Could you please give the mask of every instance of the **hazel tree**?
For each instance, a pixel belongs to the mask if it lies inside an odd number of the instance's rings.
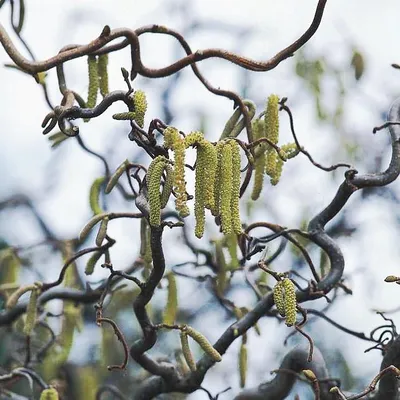
[[[278,400],[288,398],[297,380],[308,383],[315,399],[399,399],[400,349],[395,323],[380,312],[385,321],[368,335],[347,328],[325,315],[340,293],[352,294],[345,273],[345,258],[334,234],[325,228],[330,221],[340,221],[348,201],[355,192],[389,186],[400,174],[400,99],[395,100],[389,108],[387,123],[374,128],[374,133],[385,129],[389,132],[391,152],[389,164],[383,172],[361,174],[351,163],[322,164],[302,145],[296,130],[290,99],[283,93],[265,93],[263,107],[233,91],[211,85],[198,67],[204,59],[220,59],[233,64],[240,70],[266,74],[291,57],[297,57],[296,73],[312,90],[319,119],[327,118],[321,99],[321,77],[325,70],[320,60],[307,60],[301,50],[318,31],[323,18],[327,0],[318,0],[311,24],[300,37],[266,61],[254,60],[227,50],[211,48],[193,51],[185,37],[169,27],[158,25],[143,26],[135,29],[102,27],[100,34],[88,43],[66,45],[48,59],[36,60],[22,33],[25,22],[25,1],[2,0],[0,7],[10,4],[10,21],[15,41],[0,24],[0,41],[11,62],[8,66],[32,77],[43,90],[49,110],[42,123],[43,134],[56,153],[73,140],[90,156],[98,157],[104,173],[94,179],[86,196],[92,215],[72,238],[58,237],[43,221],[28,196],[15,196],[0,202],[0,211],[13,207],[27,206],[38,220],[46,239],[32,246],[18,246],[4,240],[0,254],[0,321],[2,341],[11,345],[8,357],[2,357],[0,380],[1,398],[81,399],[150,399],[164,395],[174,399],[200,390],[212,400],[221,397],[252,400]],[[215,134],[194,127],[189,131],[148,113],[148,97],[142,81],[179,75],[182,70],[190,68],[207,91],[232,101],[234,110],[215,141]],[[312,168],[344,175],[331,200],[302,226],[289,227],[263,219],[261,213],[254,219],[245,211],[246,205],[261,203],[276,190],[287,166],[304,157]],[[315,334],[308,332],[311,316],[322,318],[347,334],[372,343],[383,355],[382,364],[366,389],[356,393],[348,393],[330,373],[322,351],[314,344]],[[289,335],[298,334],[300,343],[287,351],[274,378],[260,382],[254,387],[248,384],[250,332],[267,335],[258,325],[260,320],[287,325]],[[85,130],[92,120],[112,119],[116,129],[130,127],[124,146],[130,146],[132,156],[112,165],[109,159],[85,145]],[[179,291],[190,280],[193,286],[206,288],[214,305],[223,308],[230,322],[228,326],[211,326],[217,341],[211,340],[203,330],[210,332],[207,322],[194,315],[208,300],[197,298],[197,310],[188,310],[180,301]],[[142,60],[142,37],[148,34],[169,36],[177,42],[186,55],[159,68],[148,67]],[[240,389],[214,395],[201,384],[234,348],[238,341],[239,345],[236,356]],[[93,323],[102,331],[101,356],[75,371],[70,355],[79,331],[84,332]],[[132,241],[138,250],[127,267],[117,265],[115,251],[121,238],[113,233],[113,221],[118,219],[133,227]],[[56,264],[57,278],[52,280],[44,270],[26,267],[35,263],[29,252],[40,245],[63,262]],[[120,67],[120,89],[111,86],[109,78],[109,60],[120,51],[130,51],[130,65]],[[87,94],[76,90],[65,66],[73,60],[79,60],[88,80]],[[365,66],[362,54],[354,49],[351,61],[356,81],[362,78]],[[47,75],[55,70],[60,94],[57,105],[50,99]],[[283,272],[276,268],[276,261],[288,254],[289,244],[297,264],[285,264]],[[244,305],[236,290],[238,285],[253,296],[252,302]],[[282,121],[289,126],[291,141],[282,141]],[[320,310],[308,306],[320,298],[328,303]],[[337,125],[344,105],[338,104],[332,123]],[[385,277],[386,283],[400,283],[400,277],[392,275]],[[118,196],[127,208],[118,209],[112,199]],[[166,301],[159,308],[158,293],[164,293]],[[175,233],[174,245],[166,245],[168,236]],[[55,299],[59,301],[59,313],[51,311]],[[120,106],[120,112],[109,114],[110,107]],[[181,250],[185,261],[174,263]],[[337,230],[345,230],[345,223],[338,223]],[[14,339],[22,349],[12,349]]]

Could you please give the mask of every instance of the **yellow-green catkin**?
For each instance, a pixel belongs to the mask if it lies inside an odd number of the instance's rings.
[[[279,97],[273,94],[268,97],[264,118],[265,126],[265,132],[266,136],[273,144],[277,144],[279,139],[279,114],[278,116],[279,108]]]
[[[79,235],[79,239],[80,241],[84,241],[87,237],[88,235],[95,225],[108,215],[107,213],[101,213],[97,215],[96,215],[89,220],[88,222],[81,231]]]
[[[159,226],[161,223],[161,200],[160,187],[161,179],[163,172],[166,167],[168,160],[163,156],[157,156],[152,162],[149,168],[147,173],[146,178],[148,189],[149,209],[150,207],[149,219],[150,225],[155,226]]]
[[[101,187],[105,179],[104,177],[100,177],[95,180],[92,185],[90,190],[89,199],[89,203],[92,210],[95,215],[103,213],[103,211],[99,204],[100,192]]]
[[[178,130],[173,127],[167,127],[164,131],[164,146],[171,149],[174,151],[174,189],[176,197],[176,209],[181,217],[185,217],[189,215],[189,209],[187,205],[186,185],[185,176],[185,143]]]
[[[214,193],[215,179],[217,164],[217,153],[214,145],[205,139],[203,133],[196,131],[188,134],[184,140],[186,148],[192,146],[197,147],[196,174],[195,183],[195,214],[196,224],[195,233],[198,238],[202,237],[204,232],[205,214],[205,208],[212,209],[215,205]]]
[[[351,64],[354,69],[355,79],[358,80],[362,77],[363,74],[365,69],[365,65],[364,58],[360,52],[356,50],[353,50],[352,58],[351,60]]]
[[[98,71],[99,87],[101,95],[104,97],[109,93],[108,74],[108,54],[103,54],[98,57],[97,68]]]
[[[277,185],[278,184],[281,177],[283,166],[283,160],[276,155],[276,162],[274,172],[272,177],[271,175],[271,179],[270,181],[273,186]]]
[[[231,208],[232,186],[232,147],[229,143],[225,143],[222,148],[221,153],[220,181],[220,186],[219,215],[220,213],[222,232],[225,234],[230,234],[232,231],[232,212]]]
[[[298,155],[300,151],[295,142],[292,143],[288,143],[284,145],[281,146],[281,151],[284,152],[285,156],[287,160],[292,158]]]
[[[96,367],[92,366],[87,366],[79,368],[77,375],[78,377],[78,381],[76,385],[76,392],[75,390],[76,396],[73,398],[80,399],[91,400],[95,400],[97,391],[100,384],[100,376],[99,372]]]
[[[302,370],[303,373],[306,378],[311,382],[313,382],[317,380],[317,378],[315,374],[312,370],[308,369],[304,369],[306,370]]]
[[[9,309],[13,308],[18,302],[19,298],[24,294],[35,289],[37,287],[33,284],[29,285],[27,285],[18,287],[8,298],[6,304],[6,308]]]
[[[167,204],[173,189],[174,177],[174,172],[171,166],[170,165],[166,165],[165,170],[165,179],[163,187],[161,194],[161,209],[165,208]]]
[[[40,400],[58,400],[59,398],[58,393],[55,388],[49,388],[42,391],[40,396]]]
[[[117,184],[119,179],[122,175],[127,169],[129,162],[130,161],[126,160],[121,164],[120,164],[114,173],[110,178],[105,189],[105,194],[109,194],[116,185]]]
[[[206,187],[209,183],[205,181],[205,177],[206,163],[207,162],[205,149],[199,146],[197,149],[197,154],[195,174],[195,202],[194,206],[195,220],[195,233],[196,237],[200,238],[204,235],[205,221],[205,193]]]
[[[238,107],[233,114],[226,124],[222,133],[219,140],[230,137],[237,137],[245,127],[245,121],[243,115],[239,122],[239,119],[242,114],[242,112],[239,107]],[[244,100],[243,103],[247,108],[248,116],[250,120],[254,117],[256,110],[256,106],[253,101],[248,100]]]
[[[184,139],[185,147],[187,148],[191,146],[198,146],[200,145],[205,141],[203,133],[199,131],[192,131],[194,132],[190,132]]]
[[[102,219],[95,241],[96,245],[96,246],[100,247],[102,244],[107,234],[107,230],[109,219],[109,217],[107,216]]]
[[[267,101],[266,109],[264,117],[265,128],[265,132],[266,136],[273,144],[277,144],[279,139],[279,114],[278,116],[279,108],[279,97],[276,95],[270,95]],[[276,150],[270,146],[267,151],[266,156],[266,165],[265,170],[266,174],[270,176],[271,180],[271,184],[276,185],[279,181],[283,166],[283,162],[276,153]]]
[[[240,387],[242,388],[244,387],[246,382],[247,368],[247,362],[248,358],[247,353],[247,347],[246,343],[243,342],[240,347],[239,356],[239,365],[240,383]]]
[[[275,150],[271,148],[266,152],[265,167],[265,173],[269,176],[271,177],[274,176],[275,172],[275,167],[278,159],[278,155],[277,155]]]
[[[97,94],[99,87],[98,73],[96,56],[89,55],[87,60],[88,64],[88,74],[89,80],[88,93],[88,97],[86,105],[87,108],[95,108],[97,101]],[[86,122],[90,119],[86,119],[85,122]]]
[[[216,144],[216,148],[217,162],[215,175],[214,188],[214,207],[211,208],[212,215],[217,216],[219,215],[220,209],[221,182],[222,176],[222,150],[224,146],[225,142],[224,141],[220,141]]]
[[[91,275],[94,271],[95,266],[101,257],[103,253],[101,251],[98,251],[94,252],[87,262],[85,270],[85,274],[87,275]]]
[[[61,331],[58,340],[61,346],[61,350],[55,357],[53,362],[57,365],[63,365],[68,358],[72,347],[74,336],[75,328],[77,327],[77,323],[80,317],[80,308],[75,307],[75,305],[69,301],[65,301],[63,308],[63,315],[61,325]]]
[[[66,135],[62,132],[57,132],[53,134],[52,134],[47,137],[49,141],[51,144],[51,148],[55,149],[56,148],[63,143],[66,139],[70,138],[71,137]]]
[[[239,261],[237,251],[237,245],[238,245],[236,233],[233,232],[228,235],[225,236],[225,243],[229,253],[230,257],[229,269],[232,270],[239,268]]]
[[[295,291],[295,287],[292,281],[288,278],[284,278],[282,282],[283,282],[283,286],[285,293],[284,292],[285,301],[286,326],[293,326],[296,322],[296,313],[297,303]]]
[[[191,371],[196,371],[196,363],[195,361],[189,345],[188,336],[184,331],[180,331],[180,337],[182,350],[185,360]]]
[[[116,120],[135,120],[135,112],[131,111],[126,112],[118,113],[112,115],[112,118]]]
[[[390,283],[396,282],[400,280],[400,277],[392,275],[387,276],[384,280],[385,282]]]
[[[265,165],[265,152],[266,144],[259,144],[254,150],[255,157],[254,164],[254,184],[252,192],[251,197],[254,201],[258,199],[261,193],[263,186],[264,173]],[[265,137],[265,125],[263,121],[258,119],[252,122],[252,126],[254,141]]]
[[[69,265],[65,273],[63,281],[65,287],[75,288],[79,287],[79,275],[77,270],[77,266],[75,262],[69,263]],[[66,240],[62,242],[61,252],[62,254],[62,259],[65,264],[69,259],[73,257],[75,253],[74,240]]]
[[[239,234],[242,232],[242,227],[240,217],[239,198],[240,200],[240,161],[241,163],[239,145],[237,141],[232,140],[230,143],[232,150],[232,176],[231,199],[230,203],[231,209],[231,215],[232,229],[234,233]]]
[[[272,185],[277,185],[279,182],[282,173],[283,165],[283,161],[278,155],[274,149],[272,149],[267,151],[266,158],[266,166],[265,171],[268,176],[270,176],[270,181]]]
[[[35,287],[31,292],[30,297],[27,308],[27,312],[24,329],[23,328],[23,333],[28,336],[30,336],[35,325],[37,316],[37,301],[39,290],[39,289]]]
[[[275,286],[273,290],[273,295],[275,304],[277,309],[279,313],[282,317],[285,317],[285,301],[284,292],[283,281],[278,281]]]
[[[206,208],[212,210],[215,206],[215,192],[214,194],[215,186],[216,175],[217,165],[217,154],[216,147],[211,143],[207,141],[204,145],[206,162],[205,165],[206,165],[204,174],[205,186],[204,200],[204,204]]]
[[[206,338],[206,337],[199,332],[193,328],[189,326],[184,327],[184,332],[188,335],[195,341],[196,341],[207,355],[209,355],[212,360],[216,362],[221,362],[222,358],[220,354],[211,344]]]
[[[134,110],[135,116],[135,120],[138,125],[142,128],[144,127],[144,122],[145,114],[147,110],[147,100],[144,91],[140,90],[136,90],[133,95],[133,100],[135,111]]]
[[[19,272],[21,265],[21,261],[13,248],[6,248],[0,251],[0,284],[7,284],[16,283],[18,279]]]
[[[173,325],[175,322],[178,309],[178,300],[177,285],[175,275],[171,272],[166,275],[168,282],[168,290],[167,303],[163,318],[163,323],[169,325]]]

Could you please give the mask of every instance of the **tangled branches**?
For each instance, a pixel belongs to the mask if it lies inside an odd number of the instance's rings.
[[[84,327],[88,313],[102,330],[104,359],[108,370],[127,370],[130,358],[145,371],[133,393],[134,399],[150,399],[162,394],[175,392],[190,393],[200,389],[205,376],[240,337],[241,342],[238,359],[241,388],[246,386],[248,362],[248,331],[253,328],[259,334],[258,320],[268,317],[281,321],[308,341],[308,351],[298,347],[288,352],[274,380],[239,393],[236,399],[283,399],[288,395],[299,373],[306,377],[317,399],[347,398],[352,399],[368,396],[381,380],[376,399],[397,398],[398,338],[394,325],[390,325],[391,339],[374,338],[375,330],[369,338],[346,329],[346,333],[374,342],[385,353],[381,369],[367,390],[358,395],[347,396],[329,376],[322,355],[304,328],[309,319],[302,303],[323,298],[343,287],[344,257],[336,241],[327,233],[325,226],[343,210],[352,194],[361,189],[388,185],[400,175],[400,100],[392,105],[387,126],[390,132],[392,153],[390,164],[384,172],[361,175],[346,162],[326,167],[317,162],[300,143],[294,127],[294,118],[287,98],[272,94],[267,98],[264,110],[258,113],[255,103],[233,92],[211,86],[198,69],[197,64],[206,59],[224,59],[245,70],[263,72],[272,70],[308,42],[319,28],[327,0],[319,0],[310,26],[296,41],[265,62],[252,60],[225,50],[211,49],[192,51],[188,43],[179,33],[166,27],[155,25],[133,29],[104,27],[99,36],[86,45],[67,45],[56,55],[42,62],[24,58],[0,24],[0,42],[17,68],[33,76],[45,88],[45,72],[55,68],[62,100],[48,112],[42,123],[43,134],[48,135],[54,149],[74,136],[82,148],[102,161],[105,173],[94,180],[89,191],[88,203],[92,214],[79,236],[66,240],[58,239],[38,217],[46,237],[45,243],[64,259],[56,280],[51,280],[44,274],[30,284],[22,285],[18,275],[23,274],[24,248],[8,246],[0,252],[0,294],[5,306],[0,310],[0,326],[8,326],[24,338],[25,357],[21,366],[9,368],[0,378],[6,387],[0,391],[11,395],[14,382],[23,378],[28,380],[31,392],[35,394],[34,381],[41,391],[41,398],[69,397],[55,384],[63,375],[76,333]],[[253,174],[252,201],[262,200],[266,175],[271,189],[279,183],[287,161],[304,154],[313,166],[328,172],[347,167],[343,180],[331,202],[311,219],[306,230],[288,228],[266,221],[247,223],[242,210]],[[234,110],[216,142],[210,140],[208,132],[193,131],[185,132],[154,117],[148,122],[146,93],[137,86],[137,77],[156,78],[171,76],[189,66],[208,91],[234,101]],[[122,103],[127,110],[112,115],[116,126],[130,125],[129,139],[150,162],[125,159],[112,174],[108,159],[87,148],[82,139],[84,132],[78,125],[104,115],[116,103]],[[205,284],[213,299],[225,310],[232,322],[212,344],[202,331],[191,326],[179,302],[179,286],[181,279],[191,279]],[[171,64],[160,68],[149,68],[142,63],[140,37],[147,33],[168,35],[176,39],[187,55]],[[122,219],[136,224],[139,251],[130,266],[116,270],[115,245],[119,239],[113,237],[112,220]],[[108,75],[108,56],[127,47],[131,50],[131,71],[120,68],[127,90],[111,90]],[[295,268],[282,272],[271,269],[271,263],[285,251],[288,242],[294,245],[310,270],[311,278],[303,278]],[[78,58],[87,58],[88,92],[85,97],[69,86],[64,71],[65,63]],[[165,227],[182,233],[181,244],[193,257],[172,267],[168,265]],[[179,331],[180,345],[175,357],[159,358],[153,353],[163,334],[172,337],[174,331]],[[102,368],[85,374],[92,397],[99,398],[106,390],[123,399],[122,391],[111,385],[99,385],[96,376],[106,377]],[[249,308],[230,296],[238,276],[257,298]],[[118,191],[137,212],[109,211],[111,192]],[[316,267],[304,241],[311,243],[325,254],[329,262],[328,272]],[[162,319],[150,309],[152,299],[167,286],[167,300]],[[282,110],[288,115],[293,141],[280,145],[280,116]],[[118,309],[132,306],[138,329],[117,320]],[[115,337],[121,344],[123,356],[117,364],[108,352],[115,347]],[[49,310],[48,305],[54,298],[62,301],[61,313],[54,315]],[[21,41],[24,8],[20,0],[20,22],[12,27]],[[269,255],[267,245],[278,239],[282,241],[274,254]],[[88,280],[99,272],[99,267],[108,275],[99,282]],[[189,338],[198,344],[202,351],[200,357],[190,349]],[[187,163],[193,148],[197,153],[193,166]],[[95,304],[95,312],[85,313],[85,304]],[[272,288],[265,282],[270,274],[276,281]],[[59,335],[50,321],[52,317],[59,322]],[[47,342],[38,350],[33,342],[40,339]],[[259,230],[273,231],[265,236],[257,236]],[[1,204],[1,210],[14,203],[10,200]],[[190,231],[192,209],[194,213],[194,229]],[[192,170],[195,176],[193,186],[188,178]],[[94,246],[87,246],[96,230]],[[300,278],[307,281],[305,289],[300,284]],[[208,238],[211,245],[203,248]],[[84,264],[85,277],[80,273]]]

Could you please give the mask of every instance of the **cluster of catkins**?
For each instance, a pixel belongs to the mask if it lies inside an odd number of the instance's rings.
[[[96,106],[97,100],[97,95],[99,90],[101,94],[104,98],[109,92],[108,83],[108,74],[107,70],[108,62],[108,56],[109,55],[105,54],[98,57],[92,55],[88,56],[88,75],[89,79],[88,94],[88,98],[86,104],[86,108],[92,108]]]
[[[224,234],[234,233],[239,234],[242,230],[239,212],[240,173],[240,154],[239,145],[235,139],[227,139],[219,141],[216,145],[206,140],[201,132],[191,132],[184,138],[175,127],[167,127],[164,132],[164,146],[174,152],[174,164],[172,170],[170,161],[162,156],[158,156],[152,161],[147,174],[147,181],[150,212],[150,225],[159,226],[161,222],[161,209],[165,206],[173,188],[176,198],[176,209],[181,217],[189,216],[189,209],[187,205],[187,199],[185,175],[185,152],[188,147],[196,147],[197,153],[195,172],[195,235],[199,238],[203,237],[205,222],[205,210],[209,209],[213,215],[220,218],[222,230]],[[160,181],[165,170],[165,176],[163,188],[160,194]]]
[[[255,176],[253,190],[251,196],[253,200],[257,200],[261,193],[263,185],[264,174],[269,175],[271,184],[275,185],[279,182],[281,175],[284,161],[294,157],[300,152],[295,143],[289,143],[281,146],[278,154],[277,150],[265,141],[259,144],[254,150],[255,162],[254,160]],[[268,99],[263,119],[260,118],[253,121],[252,124],[253,136],[255,141],[260,139],[267,138],[273,145],[278,145],[279,137],[279,119],[278,115],[279,99],[278,95],[271,95]]]
[[[277,282],[273,290],[274,301],[277,309],[280,315],[285,318],[286,326],[293,326],[296,322],[296,317],[297,303],[295,291],[295,287],[292,281],[288,278],[284,278]]]

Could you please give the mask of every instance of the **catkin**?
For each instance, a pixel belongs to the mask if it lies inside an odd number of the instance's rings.
[[[145,93],[141,90],[136,90],[133,95],[133,99],[135,111],[134,110],[135,116],[135,120],[138,125],[142,128],[144,127],[144,122],[145,114],[147,110],[147,101]]]
[[[400,277],[392,275],[387,276],[384,280],[386,282],[391,283],[396,282],[400,280]]]
[[[195,132],[190,132],[184,139],[185,147],[187,148],[191,146],[195,146],[205,141],[203,133],[198,131],[193,131]]]
[[[96,245],[96,246],[100,247],[102,244],[107,234],[107,229],[109,220],[108,216],[107,216],[102,219],[95,241]]]
[[[101,251],[97,251],[93,253],[93,254],[89,259],[87,262],[85,270],[85,274],[87,275],[91,275],[93,273],[95,266],[99,260],[103,253]]]
[[[205,196],[204,200],[204,204],[206,208],[212,210],[215,206],[215,185],[217,165],[217,154],[216,147],[208,141],[204,144],[205,150],[205,156],[206,160],[204,176]]]
[[[251,196],[252,200],[257,200],[261,193],[263,187],[263,183],[265,163],[265,152],[266,148],[265,144],[259,144],[254,150],[255,159],[254,164],[255,173],[253,190]],[[253,136],[255,141],[264,137],[265,137],[265,126],[263,121],[259,119],[252,122]]]
[[[18,276],[21,265],[21,261],[16,252],[13,248],[6,248],[0,251],[0,255],[1,283],[16,283],[18,279]]]
[[[89,55],[87,60],[88,64],[88,76],[89,80],[88,93],[88,97],[86,105],[87,108],[95,108],[97,101],[97,94],[99,86],[98,73],[97,65],[96,56]],[[86,123],[89,119],[85,119]]]
[[[364,58],[360,52],[356,50],[354,50],[352,55],[351,64],[354,69],[355,79],[358,80],[361,78],[364,72],[365,66]]]
[[[163,188],[161,194],[161,209],[165,208],[167,204],[173,189],[174,177],[174,172],[171,166],[168,163],[165,168],[165,179]]]
[[[207,159],[206,158],[206,153],[204,148],[199,146],[197,149],[197,154],[195,176],[195,202],[194,206],[195,220],[196,223],[195,228],[195,233],[196,237],[200,238],[204,235],[205,219],[205,188],[209,183],[205,181],[205,172]]]
[[[100,92],[103,97],[103,98],[109,93],[108,80],[108,54],[103,54],[98,57],[97,69],[98,71],[99,86]]]
[[[167,274],[168,286],[168,292],[167,303],[166,308],[164,313],[163,322],[164,324],[171,325],[175,323],[177,313],[178,309],[178,302],[177,285],[175,276],[172,272]]]
[[[265,130],[266,136],[273,144],[277,144],[279,139],[279,118],[278,114],[279,110],[279,97],[276,95],[270,95],[267,101],[267,103],[264,117],[265,125]]]
[[[188,134],[184,139],[185,147],[187,148],[191,146],[197,147],[196,172],[195,181],[195,217],[196,223],[195,234],[199,239],[204,235],[205,214],[205,208],[212,209],[215,207],[214,191],[216,170],[217,166],[217,153],[213,144],[206,140],[202,132],[196,131]]]
[[[273,292],[274,301],[277,309],[279,313],[282,317],[285,317],[285,303],[283,281],[278,281],[274,287]]]
[[[62,132],[57,132],[48,136],[48,139],[51,144],[51,148],[55,149],[67,139],[71,137],[66,135]]]
[[[239,201],[240,195],[240,154],[239,145],[237,141],[231,141],[230,143],[232,150],[232,178],[231,199],[230,203],[231,211],[231,215],[232,229],[234,233],[239,234],[242,232],[242,229],[240,217]]]
[[[6,304],[6,308],[9,309],[13,308],[17,303],[20,297],[24,294],[35,289],[37,287],[34,285],[25,285],[27,286],[22,286],[20,287],[12,293],[8,299]]]
[[[220,139],[221,140],[228,137],[237,137],[245,127],[245,121],[243,115],[240,121],[238,120],[242,114],[241,108],[237,108],[231,117],[226,124],[222,133]],[[253,101],[248,100],[244,100],[243,103],[247,108],[248,118],[249,116],[250,120],[254,117],[256,111],[256,107]]]
[[[105,189],[105,193],[108,194],[110,193],[117,183],[119,179],[126,170],[129,163],[129,161],[125,160],[116,170],[112,176],[110,178]]]
[[[216,362],[220,362],[222,359],[221,355],[219,353],[211,344],[206,338],[206,337],[196,330],[189,326],[186,326],[184,330],[185,333],[198,343],[205,353],[209,355],[212,360]]]
[[[267,102],[264,118],[265,128],[265,135],[273,144],[277,144],[279,139],[279,118],[278,113],[279,103],[279,97],[276,95],[270,95]],[[282,169],[283,163],[280,159],[276,153],[275,149],[270,146],[266,153],[266,163],[265,170],[266,174],[270,176],[271,180],[271,184],[276,185],[279,181]]]
[[[103,213],[103,211],[99,204],[100,190],[103,183],[105,179],[104,177],[100,177],[95,180],[92,185],[90,190],[89,199],[90,206],[92,210],[95,215]]]
[[[116,120],[135,120],[135,112],[131,111],[126,112],[118,113],[112,115],[112,118]]]
[[[264,175],[265,159],[265,154],[263,153],[255,159],[255,163],[254,168],[255,166],[254,183],[251,198],[254,201],[258,199],[261,193],[263,186]]]
[[[296,322],[296,311],[297,303],[295,291],[295,287],[292,281],[288,278],[283,278],[283,287],[285,292],[284,297],[285,295],[285,303],[286,325],[288,326],[293,326]]]
[[[49,388],[42,391],[40,396],[40,400],[58,400],[59,398],[58,393],[55,388]]]
[[[273,176],[271,176],[271,184],[275,186],[276,185],[278,184],[282,173],[283,165],[283,160],[276,155],[276,162]]]
[[[247,368],[247,347],[245,343],[242,343],[240,347],[239,356],[239,363],[240,383],[240,387],[242,388],[244,387],[246,382]]]
[[[232,147],[229,143],[225,143],[222,148],[221,152],[221,156],[220,189],[220,199],[219,203],[222,232],[225,234],[230,234],[232,231],[232,214],[231,210],[232,184]]]
[[[239,266],[239,261],[237,251],[237,237],[236,233],[232,232],[231,234],[225,236],[225,243],[229,253],[230,257],[229,269],[234,270],[238,268]]]
[[[304,375],[307,379],[308,380],[312,382],[316,381],[317,380],[316,376],[313,371],[309,369],[304,369],[306,370],[302,370],[302,371]]]
[[[176,197],[176,209],[181,217],[185,217],[189,215],[189,209],[187,205],[185,174],[185,142],[181,137],[178,130],[172,127],[167,127],[164,131],[164,146],[171,149],[174,151],[174,189]]]
[[[148,194],[150,211],[149,218],[150,225],[155,226],[159,226],[161,223],[161,205],[160,184],[161,178],[164,170],[167,164],[167,159],[162,156],[157,156],[152,162],[149,168],[147,173],[146,178],[148,189]]]
[[[187,364],[189,367],[191,371],[196,371],[196,364],[192,353],[190,349],[188,338],[188,334],[183,331],[180,332],[181,345],[183,354]]]
[[[37,301],[39,289],[35,286],[35,287],[31,292],[30,297],[27,308],[27,312],[24,329],[23,328],[23,333],[28,336],[30,336],[35,325],[37,316]]]
[[[79,235],[79,239],[80,241],[84,241],[88,235],[95,225],[108,215],[107,213],[103,213],[96,215],[89,220],[89,221],[84,227],[81,231]]]
[[[290,159],[298,155],[300,151],[296,144],[297,143],[288,143],[282,146],[281,147],[281,151],[283,151],[285,153],[286,159]]]
[[[224,146],[224,141],[219,141],[216,146],[217,163],[216,168],[214,186],[214,206],[215,207],[211,208],[212,215],[216,216],[219,215],[220,211],[220,201],[221,191],[222,169],[222,150]]]

